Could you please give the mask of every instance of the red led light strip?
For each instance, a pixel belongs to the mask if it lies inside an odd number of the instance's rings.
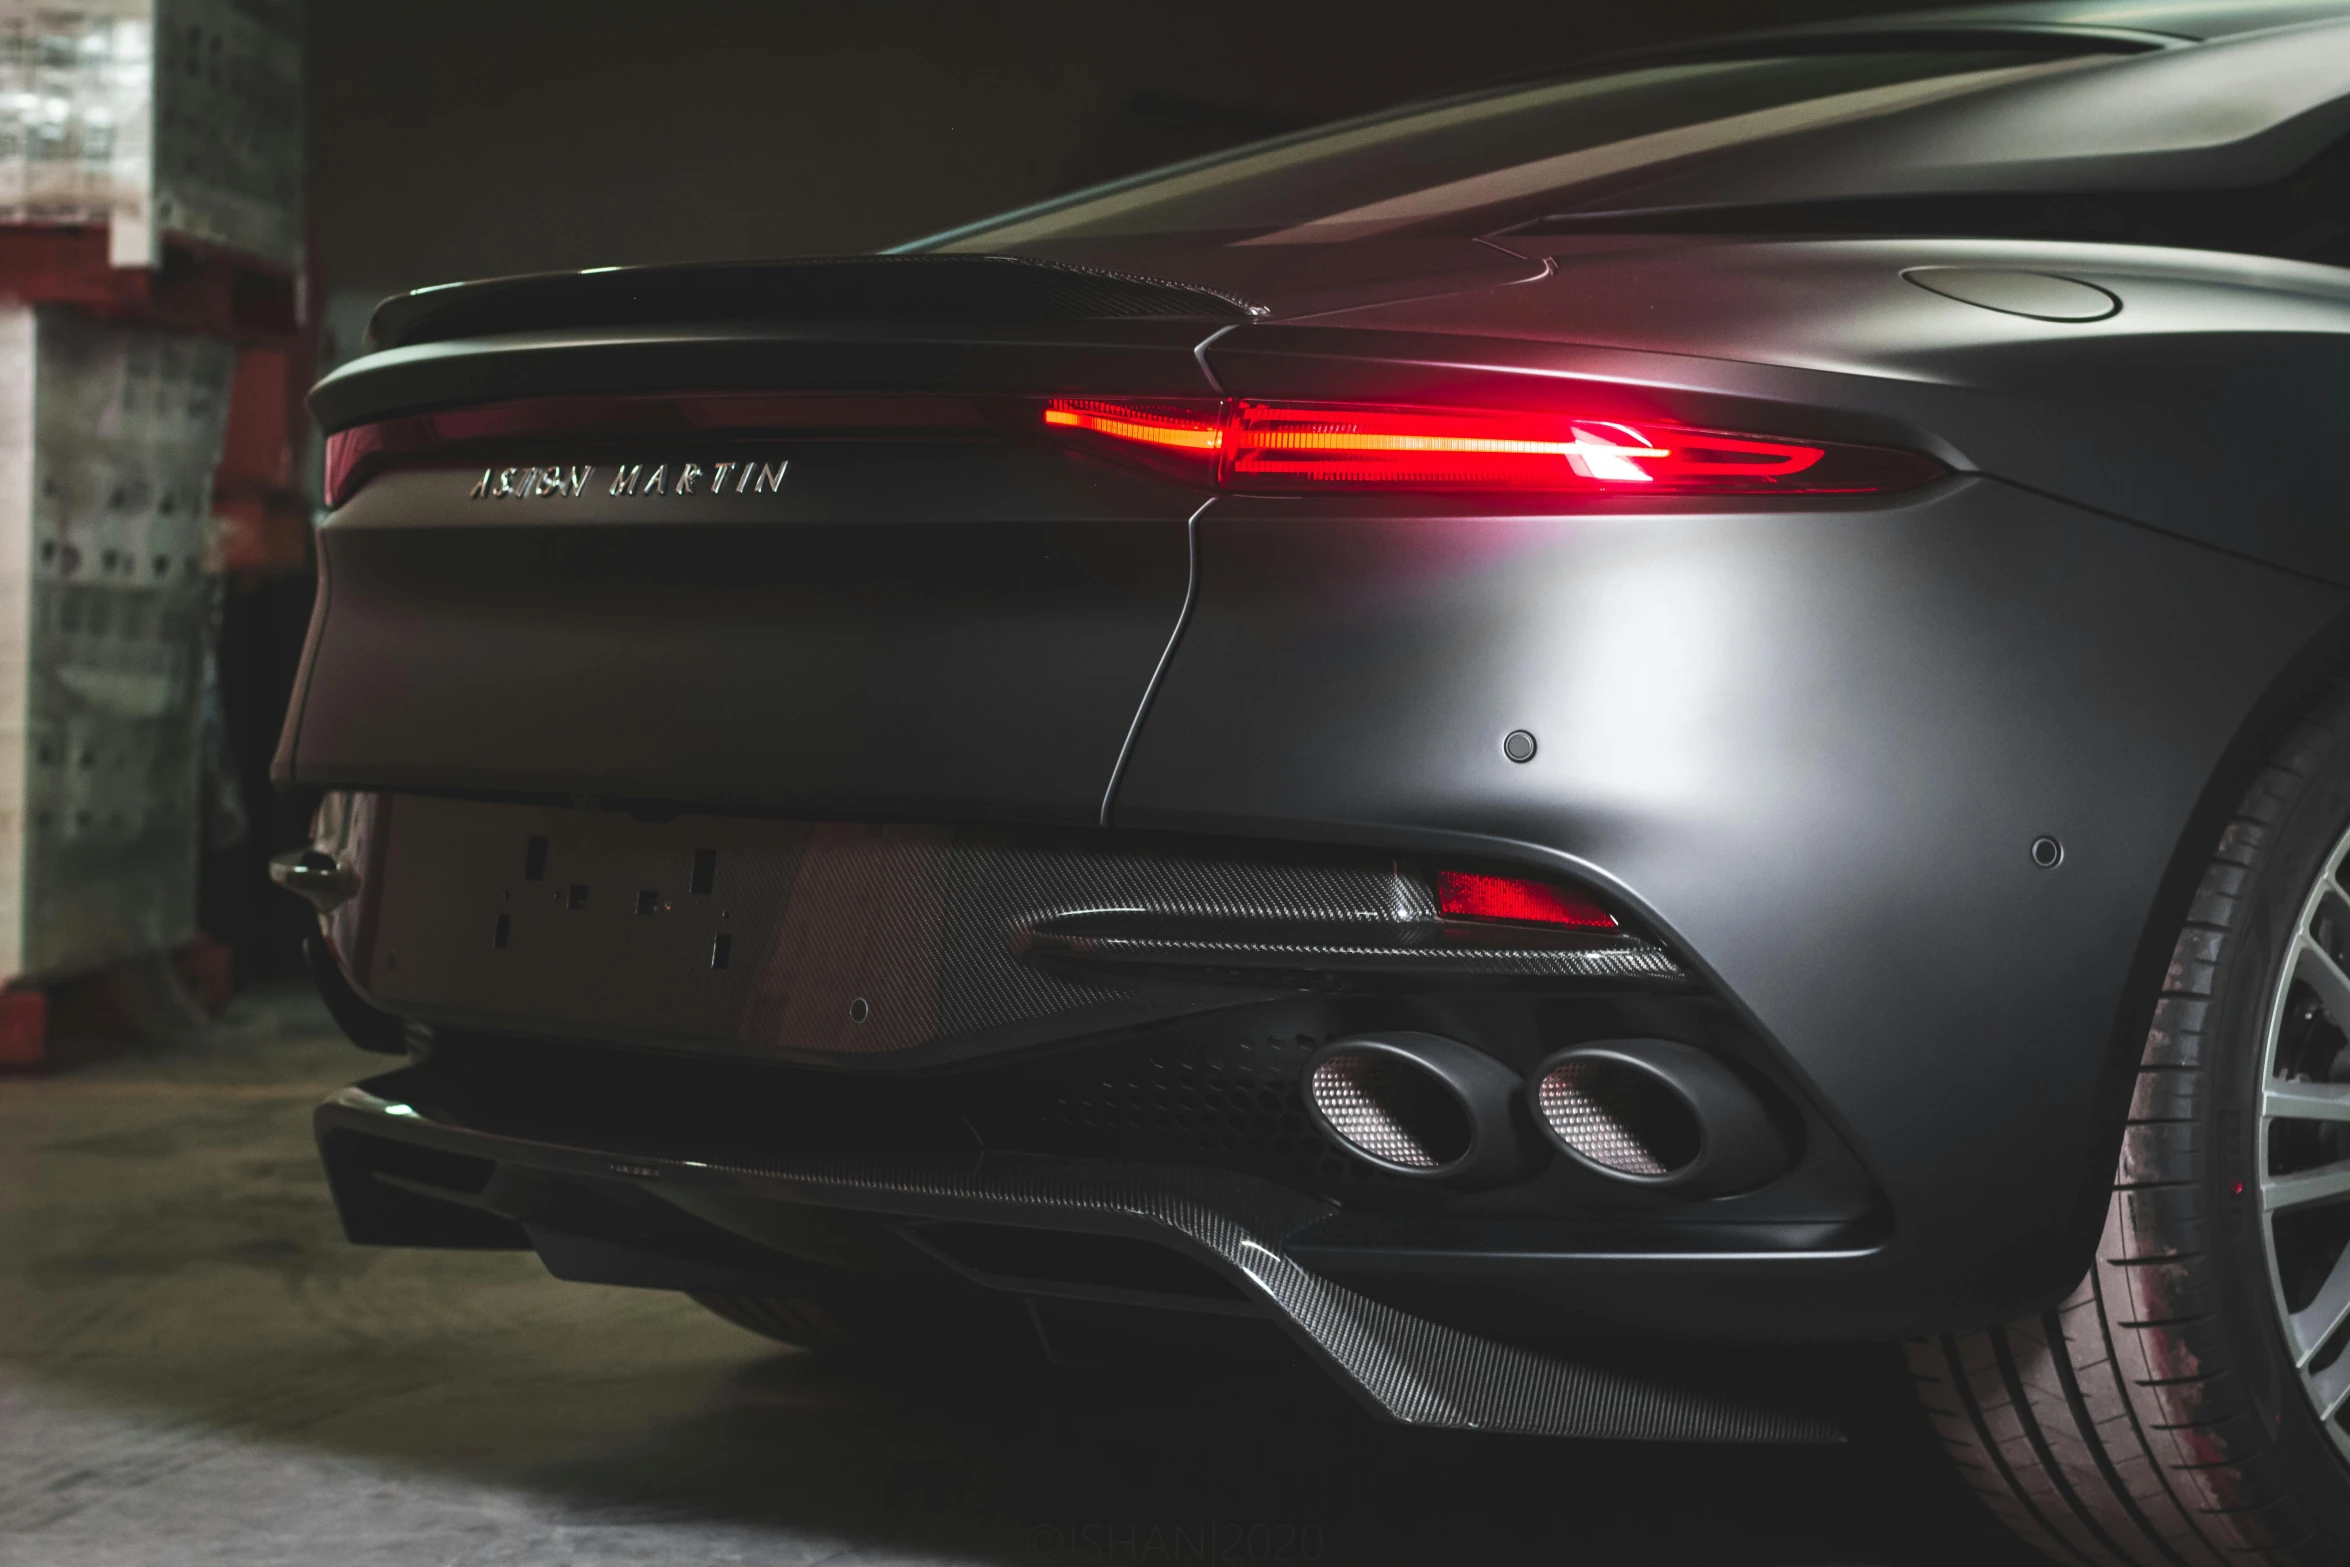
[[[1907,488],[1942,474],[1940,465],[1911,453],[1848,445],[1778,440],[1658,423],[1633,424],[1576,415],[1485,410],[1230,401],[1221,406],[1144,400],[1052,399],[1045,404],[1044,423],[1214,461],[1213,481],[1228,489],[1280,493],[1435,490],[1630,493],[1859,493]]]
[[[1220,423],[1116,403],[1056,399],[1047,404],[1043,415],[1046,425],[1085,430],[1121,439],[1176,450],[1212,452],[1222,449],[1225,431]]]
[[[1256,433],[1249,446],[1254,453],[1307,451],[1368,456],[1395,453],[1442,454],[1447,457],[1480,456],[1554,456],[1564,458],[1578,477],[1649,483],[1652,477],[1633,460],[1673,457],[1671,450],[1645,445],[1646,437],[1626,425],[1596,424],[1571,424],[1567,441],[1502,437],[1404,433],[1348,427],[1268,430]],[[1814,451],[1789,459],[1797,468],[1818,460]]]

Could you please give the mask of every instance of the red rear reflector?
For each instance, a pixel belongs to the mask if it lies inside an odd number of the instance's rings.
[[[1583,415],[1418,407],[1230,401],[1221,406],[1173,401],[1053,399],[1045,407],[1044,423],[1216,462],[1215,480],[1226,489],[1260,493],[1439,491],[1641,494],[1832,494],[1898,490],[1926,482],[1945,471],[1932,460],[1907,452],[1835,443],[1772,439],[1655,422],[1632,423]]]
[[[1473,873],[1438,871],[1436,881],[1440,912],[1447,916],[1504,920],[1591,929],[1615,929],[1618,922],[1599,905],[1551,884]]]

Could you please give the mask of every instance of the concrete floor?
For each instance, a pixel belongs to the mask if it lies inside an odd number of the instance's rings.
[[[1271,1560],[1388,1563],[1976,1566],[2017,1560],[1945,1478],[1892,1398],[1881,1426],[1842,1450],[1806,1452],[1637,1448],[1414,1433],[1376,1425],[1318,1385],[1201,1381],[1123,1391],[1087,1382],[944,1382],[782,1350],[705,1314],[681,1297],[553,1282],[529,1255],[366,1250],[343,1242],[311,1151],[308,1111],[320,1094],[371,1070],[306,997],[289,993],[242,1000],[224,1026],[29,1078],[0,1080],[0,1565],[188,1564],[1055,1563]],[[1882,1359],[1862,1366],[1898,1396]]]

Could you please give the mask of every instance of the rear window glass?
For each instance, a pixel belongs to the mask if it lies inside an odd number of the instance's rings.
[[[1676,161],[2093,62],[2097,58],[2012,49],[1899,51],[1678,61],[1494,90],[1323,127],[1103,186],[937,237],[915,248],[982,251],[1056,240],[1180,234],[1205,242],[1304,243],[1396,232],[1481,233],[1506,217],[1533,217]]]

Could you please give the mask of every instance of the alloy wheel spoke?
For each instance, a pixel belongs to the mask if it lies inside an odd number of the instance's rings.
[[[2321,881],[2316,903],[2315,913],[2331,916],[2339,927],[2350,928],[2350,894],[2345,894],[2335,879],[2330,876]]]
[[[2345,865],[2350,862],[2350,830],[2338,839],[2322,873],[2304,896],[2285,964],[2269,1003],[2260,1069],[2260,1130],[2253,1156],[2272,1299],[2306,1392],[2337,1448],[2350,1457],[2350,1248],[2312,1252],[2339,1234],[2336,1215],[2350,1208],[2350,1156],[2335,1126],[2350,1130],[2350,1082],[2331,1082],[2333,1058],[2350,1034],[2350,963],[2334,954],[2350,930],[2350,888],[2344,885]],[[2323,1282],[2298,1312],[2288,1304],[2287,1283],[2323,1266]],[[2267,1174],[2272,1161],[2307,1166],[2282,1174]],[[2314,1226],[2286,1218],[2296,1212],[2323,1215]],[[2313,999],[2324,1017],[2312,1017],[2306,1004]]]
[[[2264,1088],[2262,1113],[2270,1118],[2350,1123],[2350,1083],[2326,1083],[2271,1080]]]
[[[2290,1334],[2294,1342],[2296,1366],[2304,1368],[2350,1319],[2350,1248],[2346,1248],[2334,1263],[2325,1282],[2309,1305],[2289,1318]]]
[[[2308,1384],[2320,1412],[2320,1421],[2331,1421],[2350,1400],[2350,1355],[2345,1355],[2323,1370],[2307,1378]]]
[[[2341,1161],[2290,1174],[2264,1177],[2259,1185],[2263,1209],[2272,1213],[2350,1197],[2350,1161]]]
[[[2350,975],[2326,951],[2304,935],[2296,943],[2294,966],[2295,976],[2311,987],[2328,1014],[2339,1027],[2350,1030]]]

